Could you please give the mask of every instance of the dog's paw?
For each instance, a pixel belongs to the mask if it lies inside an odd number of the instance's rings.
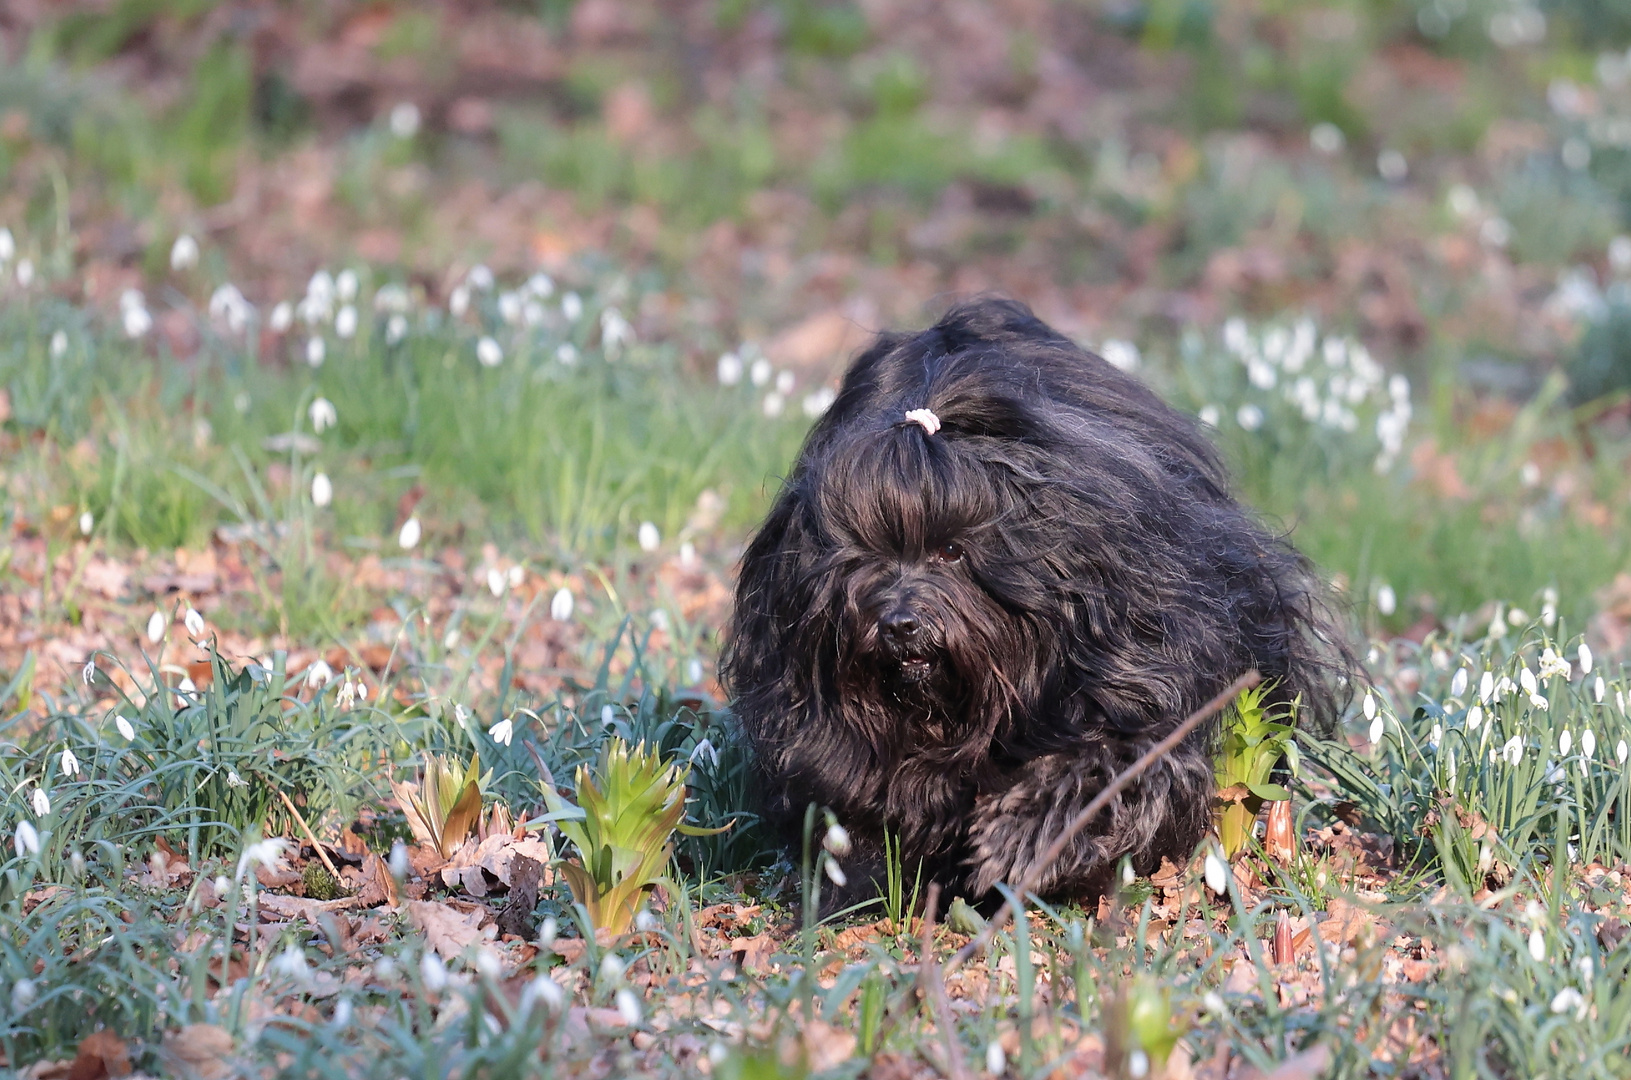
[[[972,849],[970,883],[975,895],[984,895],[1001,882],[1017,887],[1033,859],[1037,836],[1035,818],[1019,805],[1005,812],[1003,803],[1022,804],[1024,800],[1016,800],[1011,797],[995,799],[978,808],[970,839]]]

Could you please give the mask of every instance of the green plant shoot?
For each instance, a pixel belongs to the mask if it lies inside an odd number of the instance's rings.
[[[1269,781],[1274,770],[1284,757],[1295,776],[1301,762],[1293,739],[1295,716],[1300,703],[1300,697],[1281,709],[1274,709],[1265,702],[1271,683],[1242,691],[1224,718],[1223,734],[1216,765],[1218,810],[1217,827],[1226,857],[1232,858],[1249,840],[1254,822],[1263,803],[1289,799],[1291,794],[1282,785]]]
[[[464,767],[451,755],[445,758],[427,753],[424,757],[423,777],[417,791],[409,784],[391,784],[416,838],[433,846],[443,858],[450,858],[478,824],[482,807],[482,782],[479,754],[474,755],[468,767]]]

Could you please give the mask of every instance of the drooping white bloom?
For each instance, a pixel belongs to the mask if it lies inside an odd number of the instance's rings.
[[[834,822],[829,827],[823,839],[823,846],[832,854],[841,857],[847,855],[851,849],[851,841],[846,829],[840,823]]]
[[[344,303],[350,303],[357,297],[360,285],[360,279],[354,270],[349,268],[342,270],[335,278],[335,292],[338,299]]]
[[[1363,714],[1367,720],[1373,720],[1377,715],[1378,710],[1376,701],[1372,692],[1367,689],[1362,705],[1362,710]]]
[[[720,356],[717,362],[717,377],[720,384],[728,386],[737,384],[742,378],[744,365],[739,356],[733,352],[726,352]]]
[[[780,416],[785,411],[786,399],[780,392],[772,391],[766,394],[762,402],[762,412],[766,418],[774,419]]]
[[[1430,746],[1436,748],[1441,744],[1443,732],[1441,723],[1435,722],[1430,730],[1428,742]]]
[[[1217,405],[1207,404],[1200,409],[1197,415],[1201,422],[1212,428],[1217,427],[1222,416]]]
[[[78,523],[80,534],[88,537],[94,529],[94,515],[88,510],[82,513],[79,518]]]
[[[39,854],[41,847],[38,831],[32,823],[25,819],[20,821],[17,825],[14,838],[14,847],[19,857],[24,857]],[[14,986],[13,997],[14,1008],[16,1005],[17,993]],[[19,985],[29,980],[19,980]]]
[[[325,660],[319,659],[306,670],[304,681],[308,688],[319,689],[327,685],[333,680],[334,674],[331,667]]]
[[[1215,1016],[1223,1016],[1228,1009],[1222,996],[1214,990],[1209,990],[1203,995],[1202,1002],[1207,1012]]]
[[[1516,766],[1522,758],[1524,746],[1521,736],[1514,735],[1503,745],[1501,753],[1510,765]]]
[[[526,288],[534,295],[542,299],[546,299],[552,296],[555,290],[555,284],[550,275],[542,271],[538,271],[527,279]]]
[[[626,1024],[630,1026],[636,1026],[640,1024],[642,1016],[640,1002],[631,989],[626,987],[618,990],[614,997],[614,1003],[619,1014]]]
[[[832,405],[836,399],[836,392],[833,388],[824,386],[805,396],[802,402],[802,410],[806,416],[812,419],[822,416]]]
[[[1520,669],[1519,680],[1520,687],[1526,694],[1533,695],[1537,692],[1538,686],[1536,675],[1524,664]]]
[[[333,497],[333,488],[331,480],[324,472],[319,471],[314,474],[311,485],[311,497],[315,506],[322,508],[329,506]]]
[[[309,366],[315,368],[320,367],[326,359],[326,344],[323,338],[319,336],[314,336],[308,339],[305,348],[305,357]]]
[[[488,570],[486,576],[486,583],[492,595],[496,598],[501,597],[507,589],[507,580],[503,572],[494,566]]]
[[[688,661],[686,671],[687,680],[690,684],[695,685],[700,683],[703,677],[703,667],[700,659],[693,658]]]
[[[1575,1012],[1577,1019],[1584,1019],[1588,1008],[1586,1001],[1580,991],[1573,987],[1565,987],[1554,996],[1550,1004],[1550,1011],[1554,1014],[1562,1014],[1568,1012]]]
[[[172,270],[179,271],[192,268],[197,265],[200,255],[199,245],[193,237],[187,234],[182,234],[174,241],[170,254],[170,263]]]
[[[33,261],[27,257],[18,261],[15,273],[18,285],[26,289],[31,285],[35,275],[35,269]]]
[[[151,643],[156,645],[163,639],[167,625],[167,619],[161,611],[156,610],[150,615],[146,628],[146,636]]]
[[[522,319],[523,299],[518,292],[507,290],[499,295],[497,305],[501,319],[506,323],[512,325],[518,324]]]
[[[1594,660],[1593,653],[1588,644],[1583,641],[1579,647],[1577,658],[1582,674],[1586,675],[1590,674],[1593,668]]]
[[[1528,936],[1528,951],[1534,961],[1543,962],[1546,956],[1546,945],[1544,936],[1540,928],[1534,928]]]
[[[1228,867],[1215,849],[1209,849],[1204,859],[1203,872],[1206,885],[1214,894],[1221,895],[1226,892],[1229,876]]]
[[[469,287],[462,284],[454,287],[450,292],[448,302],[450,312],[456,319],[466,315],[470,305],[471,295]]]
[[[1573,738],[1569,729],[1565,728],[1559,735],[1559,751],[1561,756],[1567,757],[1572,749],[1573,743]]]
[[[572,592],[567,587],[561,587],[556,592],[551,600],[550,611],[552,620],[559,622],[565,622],[571,619],[574,608],[574,598]]]
[[[755,360],[749,370],[749,379],[753,386],[762,387],[770,382],[772,375],[772,367],[768,359],[762,357]]]
[[[36,816],[44,818],[51,813],[52,805],[48,796],[42,788],[36,786],[33,790],[31,797],[31,804]]]
[[[637,536],[638,543],[641,549],[649,553],[657,550],[661,542],[660,532],[654,522],[646,521],[639,526]]]
[[[823,865],[827,877],[839,888],[843,888],[847,883],[847,877],[836,859],[828,858]]]
[[[467,276],[467,282],[472,288],[484,291],[492,289],[496,280],[492,272],[485,264],[477,264],[472,267]]]
[[[351,339],[357,332],[359,321],[357,309],[352,304],[345,304],[339,311],[335,319],[335,333],[342,339]]]
[[[575,346],[569,342],[561,344],[557,349],[555,354],[557,362],[568,367],[574,366],[578,362],[579,354]]]
[[[292,324],[294,312],[291,304],[287,301],[280,301],[273,308],[268,318],[268,328],[275,333],[281,334],[287,331]]]
[[[581,297],[574,291],[569,291],[562,296],[561,307],[563,315],[569,322],[577,322],[583,314],[583,303]]]
[[[205,622],[202,616],[196,609],[189,607],[186,611],[184,617],[184,624],[189,636],[196,640],[204,635],[206,629]]]
[[[641,908],[636,914],[634,920],[634,926],[637,931],[644,933],[648,933],[657,929],[659,924],[656,918],[648,908]]]
[[[408,327],[407,317],[399,313],[393,313],[387,321],[385,335],[387,344],[394,345],[403,340],[407,333]]]
[[[308,409],[308,414],[314,430],[318,435],[337,424],[337,411],[333,403],[324,397],[314,398]]]
[[[1469,731],[1476,731],[1483,722],[1483,711],[1481,706],[1475,704],[1468,710],[1466,718],[1467,727]]]
[[[1000,1042],[993,1041],[986,1047],[985,1060],[985,1065],[988,1075],[995,1076],[1002,1076],[1006,1071],[1006,1053]]]
[[[785,396],[791,393],[795,384],[795,376],[793,372],[784,370],[777,374],[775,381],[775,388],[777,392]]]
[[[1242,429],[1248,431],[1255,431],[1262,426],[1264,419],[1264,414],[1258,406],[1248,403],[1239,407],[1236,416],[1237,422]]]
[[[719,755],[709,739],[705,738],[699,741],[688,756],[689,762],[696,763],[699,759],[708,761],[711,766],[717,767],[719,762]]]
[[[419,131],[421,123],[421,111],[415,103],[403,101],[393,106],[388,116],[388,125],[392,134],[402,140],[411,139]]]
[[[1381,715],[1377,715],[1372,720],[1369,726],[1368,735],[1370,743],[1374,746],[1380,743],[1385,733],[1385,718]]]
[[[1618,742],[1616,748],[1616,754],[1617,762],[1623,766],[1626,762],[1629,754],[1631,754],[1631,749],[1626,740],[1622,738]]]
[[[127,336],[132,339],[138,339],[144,336],[152,329],[153,320],[149,312],[143,304],[139,303],[135,305],[124,307],[121,313],[121,317],[123,328]]]
[[[10,261],[16,254],[16,246],[14,237],[9,227],[0,227],[0,264]]]
[[[1486,670],[1480,678],[1478,695],[1481,702],[1488,703],[1494,691],[1494,679],[1491,671]]]
[[[612,705],[606,704],[601,707],[601,721],[604,727],[611,727],[615,721],[615,711]]]
[[[507,572],[506,576],[508,587],[512,589],[519,588],[523,583],[525,579],[525,567],[519,563],[511,566]]]
[[[1596,703],[1600,705],[1603,701],[1606,693],[1606,683],[1602,675],[1598,675],[1595,679],[1593,686],[1593,696]]]
[[[226,781],[229,788],[246,788],[250,785],[245,781],[236,770],[229,769]]]
[[[234,875],[237,880],[243,880],[246,874],[259,867],[275,868],[282,858],[287,843],[283,840],[275,837],[260,840],[247,846],[241,856]]]
[[[541,947],[546,949],[550,948],[556,939],[558,932],[558,922],[554,916],[547,916],[540,925],[538,935],[538,942]]]
[[[477,341],[476,352],[478,360],[482,366],[492,368],[502,363],[504,356],[502,348],[496,340],[490,336],[484,336]]]
[[[411,867],[407,846],[399,839],[394,841],[388,859],[388,871],[398,880],[405,879]]]
[[[271,975],[296,981],[303,981],[308,973],[308,967],[304,953],[290,944],[267,965]]]
[[[433,993],[437,993],[444,989],[448,982],[448,973],[445,965],[433,950],[427,949],[422,956],[420,966],[422,979],[425,989]]]
[[[551,1011],[559,1011],[565,1004],[565,994],[561,987],[545,972],[535,977],[523,988],[520,1000],[520,1011],[524,1014],[530,1011],[537,1004],[541,1003]]]
[[[1588,759],[1594,757],[1596,746],[1596,738],[1593,730],[1588,728],[1582,733],[1580,741],[1580,747],[1582,755]]]
[[[60,757],[60,769],[64,776],[71,778],[78,775],[81,770],[80,762],[70,748],[64,747]]]
[[[513,740],[514,727],[511,719],[505,718],[489,728],[488,733],[494,742],[508,747]]]
[[[115,726],[120,735],[128,741],[134,741],[136,734],[134,727],[129,719],[121,714],[115,716]]]
[[[632,326],[616,306],[603,309],[600,318],[602,344],[608,358],[612,358],[622,346],[634,340],[634,331]]]
[[[399,547],[405,550],[409,550],[417,546],[421,538],[422,528],[418,518],[410,516],[404,523],[400,529],[398,539]]]
[[[1378,612],[1385,616],[1391,616],[1397,609],[1397,597],[1392,585],[1384,584],[1378,588],[1376,600]]]
[[[1456,673],[1451,682],[1450,691],[1452,697],[1459,698],[1466,693],[1469,681],[1469,674],[1466,668],[1462,666]]]

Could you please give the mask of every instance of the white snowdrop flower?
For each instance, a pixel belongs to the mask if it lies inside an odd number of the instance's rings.
[[[574,608],[574,598],[570,589],[563,587],[558,589],[552,598],[550,608],[551,618],[557,622],[565,622],[571,619]]]
[[[836,391],[830,387],[821,387],[803,398],[801,408],[806,417],[813,419],[822,416],[836,400]]]
[[[469,309],[471,296],[469,287],[461,284],[453,288],[449,295],[449,311],[456,318],[463,317]]]
[[[153,321],[145,306],[138,304],[131,306],[127,306],[122,310],[121,319],[124,330],[128,338],[135,339],[143,337],[152,329]]]
[[[604,704],[601,709],[600,717],[603,727],[610,727],[614,724],[616,715],[613,707],[609,704]]]
[[[286,844],[284,840],[275,837],[261,840],[247,846],[241,856],[234,875],[237,880],[243,880],[247,873],[258,867],[275,868],[282,859]]]
[[[240,333],[247,327],[255,311],[237,287],[229,282],[219,286],[212,292],[208,305],[208,310],[211,318],[224,323],[231,332]]]
[[[347,304],[341,307],[335,319],[335,333],[342,339],[350,339],[357,333],[359,318],[357,310],[352,304]]]
[[[89,536],[93,530],[94,526],[94,515],[88,510],[82,513],[78,520],[78,525],[81,535],[85,536]]]
[[[1379,613],[1385,616],[1391,616],[1397,609],[1397,596],[1391,585],[1383,584],[1377,591],[1376,602]]]
[[[14,847],[19,858],[40,854],[41,846],[38,831],[32,823],[25,819],[18,822],[14,837]],[[13,995],[13,1006],[17,1008],[17,986],[27,983],[32,991],[32,983],[25,979],[14,986]],[[22,1007],[31,1002],[31,998]]]
[[[569,291],[563,295],[561,302],[561,309],[564,317],[570,322],[576,323],[581,317],[584,309],[582,298],[574,291]]]
[[[1006,1071],[1006,1053],[999,1042],[994,1041],[988,1044],[985,1054],[985,1065],[987,1073],[992,1076],[1002,1076]]]
[[[23,258],[18,262],[15,273],[19,286],[26,289],[32,284],[35,274],[35,269],[33,261],[27,258]]]
[[[1450,689],[1452,697],[1460,698],[1465,694],[1469,683],[1469,673],[1466,667],[1461,667],[1452,679]]]
[[[717,767],[719,762],[719,754],[709,739],[701,739],[688,756],[688,760],[694,764],[699,760],[707,760],[711,766]]]
[[[716,367],[717,378],[720,384],[728,386],[737,384],[742,378],[744,365],[739,356],[733,352],[726,352],[719,357]]]
[[[761,357],[753,362],[749,370],[749,377],[751,384],[757,387],[763,387],[770,382],[772,375],[772,367],[769,360]]]
[[[1628,711],[1624,692],[1620,690],[1616,690],[1615,698],[1617,707],[1622,716],[1626,716]]]
[[[331,1021],[333,1027],[341,1030],[348,1029],[351,1025],[354,1013],[354,1007],[349,997],[342,997],[336,1002]]]
[[[623,978],[626,972],[626,964],[616,953],[608,952],[603,956],[599,969],[599,979],[604,982],[615,982]]]
[[[1539,927],[1531,930],[1528,939],[1528,951],[1534,961],[1543,962],[1546,956],[1546,945],[1544,936]]]
[[[327,429],[337,424],[337,410],[331,401],[323,397],[318,397],[312,401],[307,412],[314,430],[317,434],[321,434]]]
[[[1594,681],[1592,690],[1595,703],[1600,704],[1603,702],[1606,692],[1606,683],[1602,675],[1598,675]]]
[[[785,398],[778,392],[772,391],[763,398],[762,409],[765,416],[772,419],[779,417],[785,409]]]
[[[0,227],[0,263],[9,262],[16,254],[15,240],[10,228]]]
[[[407,847],[403,841],[399,839],[393,842],[388,858],[388,870],[394,878],[400,880],[406,878],[411,868],[411,864]]]
[[[658,608],[651,611],[650,620],[653,629],[663,633],[668,633],[670,630],[670,622],[668,614],[665,609]]]
[[[514,325],[520,323],[522,316],[523,300],[520,294],[514,291],[506,290],[499,295],[497,305],[501,319],[507,324]]]
[[[1531,695],[1535,694],[1538,688],[1536,675],[1524,664],[1520,669],[1518,684],[1525,693]]]
[[[290,945],[268,964],[268,970],[272,975],[297,981],[304,980],[308,973],[307,963],[303,953]]]
[[[1629,754],[1631,754],[1631,749],[1626,740],[1622,738],[1618,742],[1616,748],[1616,758],[1618,763],[1622,765],[1626,763]]]
[[[292,324],[294,314],[292,305],[287,301],[280,301],[272,309],[268,318],[268,328],[274,332],[280,334],[286,332]]]
[[[401,140],[412,139],[419,131],[422,119],[420,110],[414,102],[403,101],[393,106],[388,115],[388,125],[391,133]]]
[[[1123,885],[1128,886],[1132,885],[1136,878],[1136,874],[1130,861],[1127,861],[1122,864],[1121,871],[1121,877]]]
[[[658,921],[648,908],[643,908],[634,916],[634,926],[637,931],[647,933],[655,931],[658,927]]]
[[[558,920],[553,916],[547,916],[540,925],[538,933],[538,943],[542,948],[549,949],[555,941],[558,933]]]
[[[851,850],[852,846],[848,832],[841,824],[834,822],[829,827],[823,839],[823,845],[827,851],[838,857],[846,856]]]
[[[1209,849],[1205,857],[1203,867],[1203,873],[1206,885],[1214,894],[1221,895],[1226,892],[1229,876],[1228,867],[1215,849]]]
[[[1197,415],[1200,421],[1210,427],[1217,427],[1221,417],[1219,407],[1210,403],[1200,409]]]
[[[1254,431],[1261,427],[1264,420],[1264,414],[1258,406],[1249,403],[1241,406],[1237,411],[1236,420],[1240,427],[1247,431]]]
[[[538,271],[529,277],[525,286],[528,291],[538,298],[547,299],[555,293],[555,284],[550,275],[542,271]]]
[[[688,569],[696,567],[698,560],[695,545],[690,541],[685,541],[680,545],[679,554],[679,560],[682,566]]]
[[[164,636],[167,624],[167,619],[161,611],[156,610],[150,615],[146,628],[146,635],[151,644],[158,644]]]
[[[1214,1016],[1222,1016],[1227,1012],[1227,1007],[1223,997],[1214,990],[1208,990],[1203,996],[1202,1001],[1204,1008]]]
[[[494,742],[506,746],[510,746],[513,738],[514,727],[511,719],[505,718],[488,729],[488,733]]]
[[[466,279],[471,288],[484,291],[491,290],[496,282],[491,269],[484,264],[475,264],[468,273]]]
[[[483,947],[477,949],[474,959],[474,965],[478,974],[489,980],[495,980],[502,975],[503,968],[498,956],[491,948]]]
[[[1345,135],[1338,126],[1329,122],[1321,122],[1311,127],[1309,137],[1311,147],[1319,153],[1329,156],[1334,156],[1342,151],[1346,143]]]
[[[1569,729],[1565,728],[1561,733],[1559,737],[1559,751],[1561,756],[1567,757],[1572,749],[1573,743],[1573,738]]]
[[[59,360],[66,355],[69,343],[65,330],[59,329],[52,334],[49,345],[49,355],[54,360]]]
[[[1575,987],[1566,987],[1558,992],[1552,999],[1550,1005],[1550,1011],[1554,1014],[1561,1014],[1572,1011],[1580,1014],[1582,1019],[1587,1007],[1585,1000],[1581,993]]]
[[[335,279],[335,294],[342,303],[349,303],[355,300],[358,294],[360,286],[360,281],[356,272],[348,268],[340,272]]]
[[[333,276],[325,269],[319,268],[308,281],[306,292],[307,297],[325,306],[331,304],[335,293],[335,282]]]
[[[1593,669],[1594,659],[1592,651],[1587,643],[1582,642],[1578,649],[1577,659],[1582,675],[1589,675]]]
[[[227,783],[230,788],[246,788],[250,785],[234,770],[228,770]]]
[[[637,538],[639,546],[645,552],[653,552],[657,550],[661,542],[660,532],[655,524],[649,521],[645,521],[638,527]]]
[[[1128,1075],[1135,1080],[1141,1080],[1149,1074],[1150,1066],[1150,1060],[1147,1052],[1142,1049],[1134,1049],[1129,1054],[1127,1060]]]
[[[394,345],[400,342],[405,338],[408,328],[408,320],[402,313],[392,313],[387,321],[385,331],[385,340],[388,345]]]
[[[444,963],[434,951],[427,949],[422,956],[420,967],[422,981],[426,989],[434,994],[443,990],[448,982],[448,972]]]
[[[687,680],[690,684],[695,685],[701,682],[704,674],[703,666],[700,660],[696,658],[693,658],[687,662],[686,672]]]
[[[70,748],[64,747],[60,757],[60,768],[63,775],[70,778],[78,775],[81,770],[80,762]]]
[[[525,580],[525,567],[519,563],[510,567],[506,574],[508,585],[511,589],[519,588]]]
[[[541,1003],[551,1011],[559,1011],[565,1004],[565,994],[561,987],[547,973],[536,976],[523,989],[520,1001],[520,1007],[523,1014],[529,1012],[537,1004]]]
[[[609,358],[623,345],[634,340],[634,329],[617,307],[608,307],[601,313],[600,320],[602,335],[602,342]]]
[[[1478,697],[1481,702],[1488,703],[1494,691],[1494,678],[1491,671],[1486,670],[1479,679]]]
[[[839,888],[845,887],[847,883],[847,877],[837,861],[829,858],[824,864],[824,869],[827,877]]]
[[[793,372],[784,370],[776,375],[775,386],[776,392],[785,396],[791,394],[796,380]]]
[[[309,366],[315,368],[320,367],[326,359],[326,344],[323,338],[319,336],[313,336],[307,340],[305,348],[305,359]]]
[[[1373,693],[1368,689],[1362,703],[1362,712],[1367,720],[1372,720],[1376,718],[1378,710],[1377,703]]]
[[[410,517],[404,523],[399,531],[398,540],[399,547],[405,550],[410,550],[418,545],[423,531],[418,517]]]
[[[1594,732],[1588,728],[1581,734],[1580,745],[1581,753],[1585,758],[1589,759],[1594,757],[1596,746],[1596,738]]]
[[[476,355],[482,366],[491,368],[499,365],[503,360],[504,356],[502,348],[496,340],[490,336],[483,336],[478,342],[476,348]]]
[[[136,733],[131,721],[121,714],[115,716],[115,726],[120,735],[128,741],[133,741],[136,737]]]
[[[182,234],[174,241],[170,254],[170,265],[173,271],[181,271],[195,267],[199,261],[200,251],[197,241],[191,236],[187,234]]]
[[[1134,372],[1140,367],[1141,359],[1139,350],[1132,342],[1119,339],[1112,339],[1104,342],[1100,351],[1103,358],[1113,366],[1124,372]]]
[[[1436,748],[1442,743],[1443,732],[1441,723],[1435,722],[1430,730],[1428,742],[1430,746]]]
[[[570,341],[562,344],[556,349],[555,355],[556,361],[565,366],[573,366],[579,361],[579,354],[577,349]]]
[[[632,991],[627,987],[618,990],[614,997],[614,1001],[617,1011],[626,1024],[630,1026],[636,1026],[640,1024],[642,1016],[640,1001]]]
[[[319,689],[328,685],[333,680],[334,674],[331,667],[326,661],[319,659],[305,670],[304,683],[308,688]]]
[[[42,788],[36,786],[33,790],[31,797],[31,805],[37,817],[46,817],[51,813],[52,805],[48,796]]]
[[[184,614],[184,625],[190,637],[196,640],[204,635],[206,627],[203,617],[196,609],[189,607]]]
[[[502,597],[507,588],[507,580],[503,572],[495,567],[487,570],[486,582],[490,591],[495,598]]]
[[[1521,760],[1524,748],[1521,736],[1514,735],[1504,743],[1500,754],[1507,761],[1509,765],[1516,766]]]
[[[1549,711],[1549,700],[1543,695],[1537,693],[1530,695],[1529,699],[1534,708],[1545,711]]]
[[[1468,710],[1466,718],[1467,727],[1469,731],[1475,731],[1479,728],[1483,721],[1483,710],[1481,706],[1475,704]]]
[[[330,478],[323,472],[319,471],[314,474],[311,484],[311,494],[312,502],[319,508],[327,507],[332,502],[333,494],[333,487]]]

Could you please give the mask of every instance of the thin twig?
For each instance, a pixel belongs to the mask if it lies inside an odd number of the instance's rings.
[[[272,789],[282,800],[288,810],[311,842],[320,860],[337,882],[341,880],[339,872],[326,854],[323,847],[310,827],[287,795],[282,789],[274,787]]]
[[[1201,724],[1232,702],[1242,691],[1256,686],[1262,681],[1260,673],[1254,669],[1245,673],[1201,707],[1170,733],[1114,778],[1059,834],[1033,863],[1005,903],[977,936],[950,958],[945,969],[947,975],[986,947],[1015,913],[1015,907],[1037,887],[1044,875],[1070,843],[1092,818],[1144,772],[1173,749]]]
[[[923,916],[917,981],[919,994],[929,1003],[936,1022],[946,1040],[947,1070],[951,1080],[965,1080],[966,1074],[942,975],[937,964],[933,959],[933,936],[940,889],[939,883],[930,883]]]

